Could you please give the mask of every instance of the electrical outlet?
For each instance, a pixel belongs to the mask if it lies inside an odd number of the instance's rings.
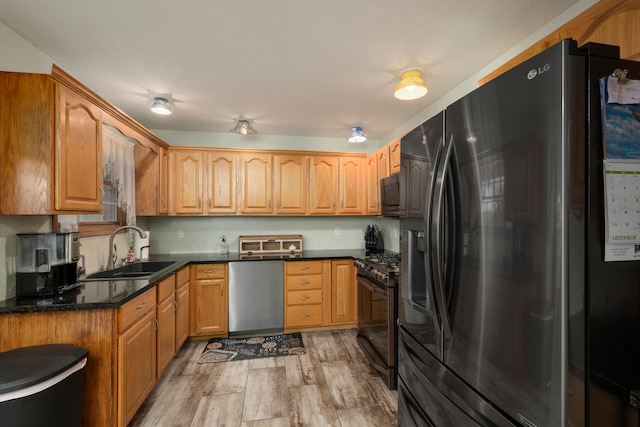
[[[182,229],[178,229],[177,232],[177,237],[180,239],[184,238],[184,231]]]
[[[339,227],[335,227],[334,231],[334,235],[336,236],[340,236],[341,232],[340,228]]]

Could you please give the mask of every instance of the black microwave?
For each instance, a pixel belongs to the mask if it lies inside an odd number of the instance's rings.
[[[399,173],[395,173],[387,177],[380,180],[380,189],[381,211],[382,216],[396,217],[400,217],[400,178]]]

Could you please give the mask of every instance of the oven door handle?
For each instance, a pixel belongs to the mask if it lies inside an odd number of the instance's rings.
[[[357,279],[361,284],[372,292],[386,297],[387,295],[387,291],[381,288],[366,278],[362,276],[357,276]]]

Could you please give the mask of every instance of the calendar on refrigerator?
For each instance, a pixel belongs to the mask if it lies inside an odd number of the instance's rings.
[[[640,162],[626,161],[605,160],[603,170],[604,174],[605,192],[606,239],[605,261],[640,260]]]

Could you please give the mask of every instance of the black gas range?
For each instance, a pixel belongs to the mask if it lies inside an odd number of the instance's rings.
[[[397,371],[396,367],[397,351],[397,300],[398,296],[397,287],[399,273],[400,259],[398,254],[390,252],[373,253],[353,261],[357,271],[358,313],[358,343],[370,362],[384,377],[388,387],[393,390],[397,388]]]
[[[359,274],[376,281],[385,286],[396,286],[398,281],[400,258],[399,254],[391,252],[384,252],[382,253],[371,253],[355,260],[354,265],[357,269]]]

